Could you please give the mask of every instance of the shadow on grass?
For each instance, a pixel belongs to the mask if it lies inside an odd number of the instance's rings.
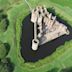
[[[13,72],[15,67],[15,65],[11,62],[10,58],[6,58],[1,61],[1,65],[4,70],[4,72]]]
[[[7,56],[10,50],[10,45],[8,43],[4,43],[5,47],[6,47],[6,51],[8,52],[6,54]]]
[[[46,72],[58,72],[59,68],[54,68],[48,71]]]
[[[72,67],[70,67],[68,68],[62,69],[61,72],[72,72]]]
[[[57,68],[54,68],[46,72],[72,72],[72,67],[68,67],[66,68],[61,69]]]
[[[7,16],[8,15],[4,13],[3,9],[1,10],[0,11],[0,23],[3,19],[3,24],[2,24],[4,27],[4,31],[6,31],[9,25],[9,21]],[[0,25],[1,27],[1,23]]]
[[[9,58],[7,58],[8,62],[7,64],[9,72],[13,72],[14,70],[15,65],[13,64]]]
[[[32,51],[31,47],[32,43],[31,45],[33,37],[34,32],[33,34],[33,25],[30,20],[31,14],[30,14],[23,20],[22,25],[22,29],[21,40],[20,45],[21,43],[21,51],[20,49],[21,53],[21,54],[23,58],[26,62],[35,62],[46,57],[51,55],[51,53],[52,55],[54,51],[55,52],[58,47],[62,45],[67,41],[70,41],[72,38],[72,27],[67,23],[68,22],[62,19],[61,20],[61,16],[60,18],[58,14],[57,16],[57,20],[62,23],[66,25],[68,28],[70,32],[70,35],[66,36],[68,35],[64,35],[52,41],[48,42],[43,45],[39,46],[39,49],[35,52],[36,51]],[[54,14],[52,15],[56,15],[55,10],[52,8],[48,8],[48,11],[52,13]]]

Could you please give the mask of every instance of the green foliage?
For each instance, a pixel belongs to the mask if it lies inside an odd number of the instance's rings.
[[[59,69],[58,68],[54,68],[49,71],[46,72],[58,72]]]
[[[0,42],[0,59],[2,59],[6,56],[7,52],[6,48],[4,44],[5,43]]]
[[[20,52],[20,33],[21,35],[20,31],[22,19],[29,13],[29,9],[27,5],[24,1],[22,3],[22,1],[18,4],[16,5],[14,1],[17,1],[15,0],[0,0],[0,8],[2,8],[6,10],[8,14],[8,18],[10,22],[10,25],[8,30],[6,34],[5,32],[5,36],[1,37],[0,38],[2,41],[6,41],[9,42],[10,46],[11,44],[11,50],[9,54],[8,53],[8,58],[9,56],[14,63],[15,63],[16,67],[14,71],[15,72],[31,72],[29,71],[34,72],[44,72],[48,71],[53,68],[55,67],[64,68],[62,67],[67,67],[71,65],[72,65],[72,40],[67,42],[67,43],[62,46],[60,46],[56,52],[50,56],[35,63],[26,63],[28,64],[24,63],[25,62],[21,59]],[[68,20],[68,21],[72,27],[72,5],[71,1],[72,2],[71,0],[41,0],[43,1],[37,0],[29,0],[29,3],[30,1],[32,7],[34,7],[38,5],[46,5],[47,8],[52,7],[54,7],[56,12],[56,13],[60,14],[60,16],[66,20]],[[54,1],[59,1],[57,2],[52,2]],[[11,7],[8,6],[12,5],[11,6]],[[15,30],[16,27],[16,32]],[[16,36],[14,35],[17,34]],[[13,2],[13,6],[12,4]]]
[[[64,6],[68,7],[67,6],[71,8],[72,8],[72,0],[50,0],[50,1],[60,5]]]
[[[6,20],[4,18],[2,21],[1,19],[0,26],[0,32],[4,32],[6,29]]]
[[[0,63],[0,71],[3,72],[9,72],[6,64],[2,63]]]
[[[0,62],[0,72],[13,72],[14,67],[13,62],[12,64],[9,58],[5,58],[7,59],[2,60],[2,62]]]
[[[3,10],[0,10],[0,33],[6,31],[8,24],[9,26],[9,20],[8,22],[7,16],[8,15],[4,14]]]
[[[67,67],[69,68],[65,68],[60,71],[61,72],[72,72],[72,67]]]

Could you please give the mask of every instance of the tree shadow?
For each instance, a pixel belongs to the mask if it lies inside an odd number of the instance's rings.
[[[46,71],[49,72],[72,72],[72,67],[68,67],[66,68],[61,69],[57,68],[54,68],[50,70]]]
[[[72,67],[70,67],[68,68],[62,69],[61,72],[72,72]]]
[[[0,12],[0,23],[3,19],[4,20],[5,30],[6,31],[9,25],[9,22],[7,14],[5,14],[3,9],[1,9]]]
[[[7,56],[10,50],[10,45],[8,43],[4,43],[7,53],[6,54]]]
[[[8,62],[7,64],[9,72],[13,72],[14,70],[15,65],[11,62],[10,58],[7,58]]]
[[[1,61],[4,65],[3,65],[5,68],[5,72],[7,70],[9,72],[13,72],[14,70],[15,65],[11,62],[10,58],[6,58]]]
[[[21,48],[20,52],[21,50],[21,55],[26,62],[35,62],[48,56],[49,56],[54,53],[59,46],[63,45],[66,41],[70,41],[72,38],[72,27],[68,24],[66,20],[61,19],[61,18],[58,14],[57,16],[57,20],[62,23],[66,25],[68,28],[70,32],[70,34],[68,35],[64,35],[56,39],[46,43],[43,45],[39,46],[39,49],[36,51],[32,51],[31,47],[32,43],[33,35],[34,34],[33,31],[33,23],[31,23],[30,18],[31,18],[31,14],[30,14],[25,18],[24,19],[22,23],[22,31],[20,45],[21,43]],[[51,8],[47,9],[51,11],[48,11],[54,14],[52,15],[56,15],[55,10]]]
[[[54,68],[48,71],[46,72],[58,72],[59,68]]]

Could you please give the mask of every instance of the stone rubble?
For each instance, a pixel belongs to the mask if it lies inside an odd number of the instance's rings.
[[[31,14],[31,22],[33,22],[34,24],[36,24],[36,28],[34,27],[34,29],[36,29],[36,31],[39,30],[39,33],[38,34],[36,34],[37,35],[37,38],[36,39],[39,40],[39,43],[37,45],[42,45],[42,44],[45,44],[46,42],[49,42],[49,41],[53,40],[61,36],[66,34],[66,35],[69,35],[69,30],[68,30],[67,26],[65,26],[65,25],[59,22],[56,20],[56,16],[52,16],[52,13],[50,13],[47,11],[46,7],[43,6],[38,6],[38,7],[36,7],[35,9],[33,9]],[[32,47],[33,49],[36,47],[34,44],[33,47]],[[34,49],[37,50],[38,48]],[[37,33],[37,32],[34,33],[34,34]],[[38,28],[37,25],[38,25]],[[35,35],[34,36],[35,36]],[[35,43],[36,44],[36,43]],[[38,47],[38,46],[37,46]]]

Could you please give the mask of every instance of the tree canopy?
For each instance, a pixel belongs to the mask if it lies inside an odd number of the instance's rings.
[[[5,15],[3,11],[4,10],[0,11],[0,32],[2,32],[6,31],[7,28],[9,24],[9,22],[7,18],[7,17],[6,13]]]
[[[13,72],[14,66],[12,62],[11,62],[9,58],[7,58],[3,59],[0,63],[0,72]]]
[[[6,56],[7,52],[7,50],[4,44],[5,43],[0,42],[0,59],[2,59]]]

